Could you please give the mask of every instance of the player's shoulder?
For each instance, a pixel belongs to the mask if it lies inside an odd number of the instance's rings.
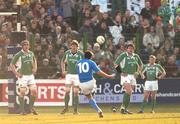
[[[14,55],[16,56],[22,56],[23,54],[22,50],[21,50]]]
[[[66,50],[64,54],[64,56],[66,56],[70,54],[71,54],[71,50]]]
[[[83,56],[84,54],[82,50],[78,50],[77,53],[79,55]]]
[[[120,53],[119,57],[120,56],[127,56],[127,52],[124,52]]]
[[[160,67],[162,67],[159,63],[155,63],[155,66]]]
[[[134,53],[132,54],[136,57],[138,57],[140,56],[136,53]]]
[[[30,54],[34,54],[34,52],[30,50],[29,51]]]
[[[65,54],[67,54],[71,53],[71,50],[67,50],[66,49]]]

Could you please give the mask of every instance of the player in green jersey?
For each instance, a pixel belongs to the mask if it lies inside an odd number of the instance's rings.
[[[78,61],[83,58],[83,54],[79,49],[78,51],[79,45],[78,41],[74,40],[73,39],[70,46],[70,50],[67,50],[63,56],[61,63],[62,73],[62,75],[66,76],[65,91],[65,96],[64,100],[65,102],[65,107],[61,113],[61,114],[65,114],[68,110],[68,105],[70,97],[69,95],[71,87],[73,87],[73,104],[74,110],[73,114],[78,114],[78,104],[79,100],[78,96],[79,90],[79,78],[76,69],[76,65],[77,61]]]
[[[20,90],[20,94],[18,98],[19,98],[20,108],[20,114],[23,115],[27,114],[24,109],[25,100],[24,99],[25,93],[28,87],[30,90],[30,104],[29,102],[30,111],[35,115],[39,114],[35,111],[35,110],[33,106],[35,101],[37,92],[37,88],[34,76],[35,72],[36,74],[37,68],[37,62],[33,52],[29,50],[30,46],[29,41],[27,40],[25,40],[21,42],[22,50],[17,53],[13,58],[11,62],[10,67],[12,71],[18,79],[17,82],[19,86]]]
[[[121,107],[121,113],[124,114],[131,114],[133,113],[127,110],[127,109],[129,105],[130,101],[130,97],[134,88],[136,84],[136,79],[140,71],[143,64],[139,56],[136,54],[134,52],[135,47],[133,43],[129,43],[128,45],[127,43],[127,48],[126,52],[121,53],[117,58],[115,61],[115,67],[117,71],[120,71],[121,69],[121,86],[122,84],[125,91],[123,98],[123,101]]]
[[[155,113],[154,109],[155,107],[156,100],[156,96],[158,88],[158,79],[162,79],[166,74],[165,70],[163,68],[160,64],[156,64],[155,61],[156,61],[156,57],[154,55],[150,55],[149,59],[149,63],[144,66],[141,74],[142,79],[145,79],[145,75],[144,75],[146,72],[146,80],[144,90],[144,99],[142,104],[141,107],[140,111],[137,113],[142,113],[144,112],[144,108],[146,104],[148,101],[149,95],[151,95],[152,108],[151,113]]]

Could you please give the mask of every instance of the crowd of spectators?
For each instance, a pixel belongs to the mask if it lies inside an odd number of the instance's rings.
[[[145,6],[141,11],[138,19],[132,14],[130,10],[126,10],[124,14],[117,10],[114,17],[108,12],[100,12],[100,5],[91,5],[91,1],[87,0],[23,0],[24,4],[21,7],[21,29],[26,32],[27,38],[31,43],[31,48],[34,52],[38,62],[38,70],[35,78],[47,78],[52,79],[61,77],[61,73],[60,62],[63,55],[66,50],[69,49],[69,44],[73,38],[80,42],[80,49],[83,49],[83,45],[84,41],[87,41],[88,49],[94,50],[96,63],[99,64],[100,68],[107,73],[113,73],[113,60],[121,53],[125,50],[125,44],[128,42],[134,42],[136,45],[136,51],[140,56],[144,63],[147,63],[148,57],[151,53],[157,56],[157,63],[161,63],[165,68],[167,73],[167,77],[180,77],[180,51],[179,53],[180,45],[180,3],[173,13],[171,11],[165,0],[162,0],[161,5],[157,11],[153,11],[149,2],[145,1]],[[7,61],[7,49],[11,42],[9,39],[11,32],[16,30],[17,18],[16,14],[11,16],[0,16],[0,79],[5,77],[4,72],[8,69]],[[0,0],[0,11],[16,11],[18,8],[14,0]],[[102,46],[96,42],[96,37],[100,35],[105,37],[106,41]],[[173,23],[169,23],[172,15],[174,15]]]

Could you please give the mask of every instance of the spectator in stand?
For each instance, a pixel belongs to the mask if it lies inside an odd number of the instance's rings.
[[[123,30],[121,23],[121,16],[120,15],[116,15],[115,18],[114,25],[113,26],[109,26],[109,29],[112,35],[113,39],[113,44],[116,45],[119,43],[121,37],[121,33]]]
[[[40,79],[51,79],[52,75],[55,74],[55,68],[52,67],[49,63],[49,59],[45,58],[46,59],[43,59],[42,63],[41,63],[37,72],[37,78]]]
[[[97,43],[95,43],[93,47],[94,59],[94,61],[98,64],[99,64],[101,59],[102,59],[102,55],[104,54],[104,51],[101,49],[99,44]]]
[[[167,62],[165,66],[165,69],[167,73],[167,77],[178,77],[179,76],[178,67],[176,64],[176,57],[174,56],[169,56]]]
[[[170,7],[168,5],[168,1],[166,0],[162,0],[161,3],[161,5],[158,10],[158,14],[162,19],[163,25],[166,27],[168,25],[171,15],[172,15]]]
[[[31,21],[31,23],[30,30],[28,30],[34,34],[40,32],[39,29],[38,25],[39,27],[38,23],[38,20],[35,20],[35,19]]]
[[[42,45],[40,44],[36,44],[35,47],[34,52],[36,56],[36,57],[38,64],[37,62],[38,66],[37,66],[38,68],[40,64],[41,65],[42,64],[38,62],[41,62],[42,61],[44,56],[42,48]]]
[[[175,18],[176,18],[176,25],[180,25],[180,9],[179,7],[176,11],[176,15],[177,14]]]
[[[160,41],[160,47],[164,42],[165,38],[164,34],[163,25],[161,17],[157,17],[156,21],[157,19],[155,27],[156,32],[159,37]]]
[[[61,46],[57,54],[56,55],[57,69],[59,72],[61,76],[62,72],[61,66],[59,66],[61,62],[63,56],[66,50],[67,49],[63,46]]]
[[[138,41],[140,45],[139,44],[140,49],[143,49],[143,43],[142,45],[144,35],[146,34],[150,27],[149,21],[146,19],[144,19],[141,23],[137,31],[137,35],[136,38],[137,36],[137,41]]]
[[[174,46],[178,47],[179,49],[180,47],[180,24],[179,26],[178,24],[177,29],[175,33],[174,42]]]
[[[145,6],[141,11],[140,16],[140,20],[148,19],[151,25],[152,23],[152,11],[151,6],[149,1],[147,1],[145,2]]]
[[[66,41],[66,37],[65,33],[62,32],[62,30],[61,26],[56,26],[55,29],[55,35],[54,33],[55,37],[54,35],[55,39],[55,42],[57,43],[55,43],[58,49],[63,43],[64,45],[65,39]]]
[[[106,22],[103,21],[99,23],[99,26],[98,24],[94,34],[96,34],[96,37],[101,35],[102,36],[103,36],[108,39],[105,40],[109,39],[107,38],[112,38],[112,34],[110,33],[108,25],[107,26]]]
[[[83,25],[84,20],[89,19],[91,19],[91,14],[90,9],[86,9],[85,11],[81,16],[81,17],[78,22],[78,25],[81,26]]]
[[[61,5],[63,12],[63,16],[65,20],[69,23],[73,23],[70,21],[74,21],[72,19],[73,15],[73,11],[72,10],[74,7],[75,3],[74,2],[76,1],[70,0],[63,0],[61,1]]]
[[[158,49],[160,45],[160,40],[157,34],[156,35],[155,27],[153,26],[150,27],[150,32],[148,32],[144,35],[143,40],[143,44],[146,48],[149,43],[152,45],[153,49],[156,48],[154,49]]]
[[[150,55],[152,55],[155,51],[155,49],[154,49],[152,44],[150,43],[149,42],[144,50],[143,48],[140,52],[140,56],[143,62],[143,63],[147,63]]]
[[[173,51],[173,54],[172,55],[176,57],[176,65],[178,66],[178,70],[180,74],[180,49],[177,47],[175,47]]]
[[[81,38],[85,37],[86,35],[89,43],[89,44],[93,45],[93,41],[94,33],[93,29],[91,25],[91,20],[89,19],[85,19],[87,20],[84,20],[83,26],[80,27],[79,32]]]
[[[102,18],[101,22],[104,22],[108,25],[106,26],[113,26],[114,25],[113,21],[111,17],[108,13],[109,12],[105,12],[102,14]]]
[[[32,5],[32,10],[33,16],[37,18],[41,16],[40,14],[41,4],[42,3],[36,2],[32,3],[35,5]]]
[[[131,16],[132,15],[130,10],[126,9],[128,10],[126,10],[124,15],[125,15],[127,21],[129,21]]]
[[[167,36],[173,46],[174,46],[174,42],[175,32],[172,24],[168,24],[167,31]]]
[[[165,51],[166,55],[171,55],[173,52],[173,45],[172,45],[170,40],[167,38],[166,38],[164,43],[162,47]]]
[[[50,59],[53,55],[54,57],[53,45],[52,44],[48,44],[47,48],[45,52],[45,58]]]

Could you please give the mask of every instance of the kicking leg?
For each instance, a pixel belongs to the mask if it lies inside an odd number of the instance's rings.
[[[102,111],[97,104],[95,100],[92,96],[91,94],[85,96],[89,99],[89,103],[98,113],[100,118],[103,118],[103,112]]]

